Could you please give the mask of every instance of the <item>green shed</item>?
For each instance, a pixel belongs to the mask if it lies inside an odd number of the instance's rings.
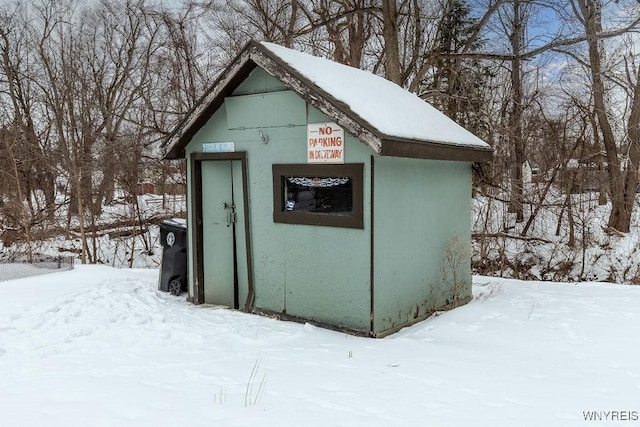
[[[386,335],[429,316],[432,312],[464,304],[472,297],[470,264],[472,163],[492,158],[491,147],[413,94],[384,79],[370,73],[273,44],[250,42],[224,71],[163,144],[166,159],[187,159],[188,185],[188,250],[189,302],[215,304],[375,337]]]

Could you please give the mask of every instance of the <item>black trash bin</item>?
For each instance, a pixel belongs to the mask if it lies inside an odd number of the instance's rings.
[[[160,236],[163,247],[162,263],[161,267],[159,285],[159,290],[169,292],[174,295],[178,295],[183,291],[187,291],[187,228],[185,220],[181,219],[169,219],[161,222],[160,227]]]

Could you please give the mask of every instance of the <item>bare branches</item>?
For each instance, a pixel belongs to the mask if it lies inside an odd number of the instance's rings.
[[[118,192],[134,193],[149,164],[147,159],[159,157],[158,142],[169,133],[180,117],[194,106],[215,76],[251,38],[272,41],[380,74],[418,94],[495,147],[497,160],[484,168],[485,178],[504,189],[521,180],[522,162],[538,163],[547,175],[559,181],[540,188],[551,193],[561,184],[570,156],[585,157],[599,153],[601,143],[610,148],[606,163],[616,170],[629,159],[631,168],[638,168],[638,98],[639,62],[633,49],[614,46],[624,36],[640,29],[638,14],[613,13],[638,4],[633,0],[610,1],[603,10],[600,0],[573,0],[566,4],[545,0],[292,0],[230,0],[192,1],[167,9],[145,0],[98,0],[93,2],[42,0],[29,5],[0,6],[0,130],[17,138],[0,155],[2,178],[17,185],[0,187],[1,196],[15,206],[0,213],[20,226],[23,202],[31,224],[45,204],[54,206],[56,180],[64,189],[67,202],[73,205],[67,222],[86,226],[87,237],[99,219],[103,205]],[[537,200],[520,200],[524,214],[533,217],[526,232],[535,226]],[[564,28],[535,28],[536,12]],[[609,184],[612,195],[631,194],[631,181],[622,184]],[[88,239],[85,253],[88,261],[96,261]],[[572,186],[585,177],[568,173]],[[32,195],[46,193],[48,201]],[[578,142],[581,152],[571,153]]]

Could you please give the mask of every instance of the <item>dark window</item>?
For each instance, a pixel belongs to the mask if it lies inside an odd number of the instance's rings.
[[[300,176],[286,176],[284,179],[285,211],[306,212],[327,213],[345,215],[353,215],[353,181],[351,177],[322,177]]]
[[[362,201],[363,164],[324,165],[291,164],[289,165],[273,165],[274,207],[274,221],[281,223],[304,224],[356,228],[363,228]]]

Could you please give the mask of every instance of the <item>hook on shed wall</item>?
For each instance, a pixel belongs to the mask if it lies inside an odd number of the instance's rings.
[[[262,130],[259,130],[258,132],[261,139],[264,144],[267,144],[269,139],[268,140],[268,136],[265,134],[264,134]]]

